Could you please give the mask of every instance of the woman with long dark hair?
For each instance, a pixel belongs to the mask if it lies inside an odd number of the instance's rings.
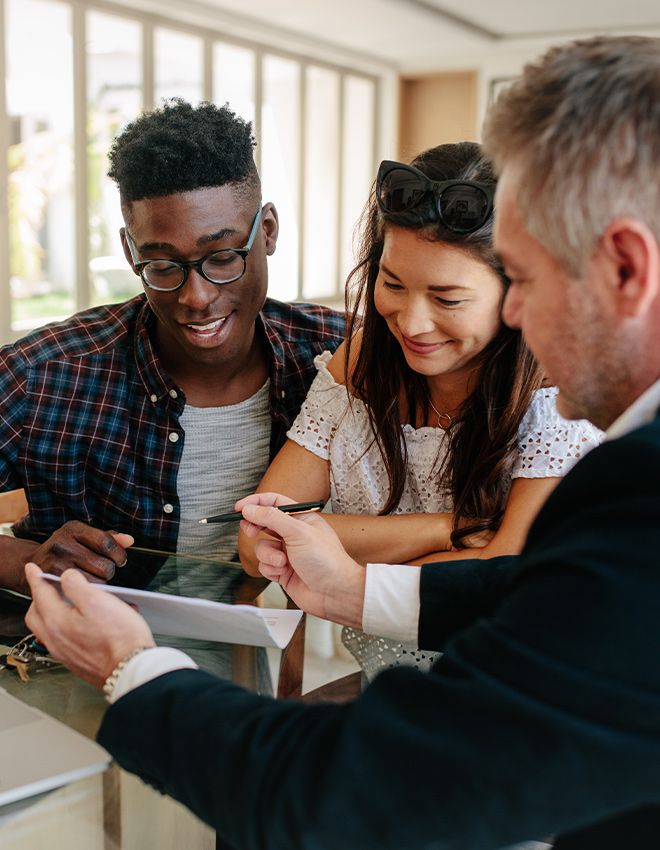
[[[408,164],[383,161],[366,211],[359,261],[347,285],[347,306],[352,299],[346,343],[334,354],[317,357],[319,372],[286,443],[267,472],[258,490],[281,492],[301,501],[331,497],[333,513],[327,517],[351,555],[362,562],[429,563],[469,557],[488,557],[519,552],[533,518],[560,477],[602,437],[588,422],[562,420],[555,407],[556,388],[543,386],[543,378],[519,331],[504,326],[500,312],[508,283],[492,246],[492,207],[496,178],[476,142],[433,147]],[[403,662],[425,667],[433,658],[410,645],[396,644],[346,628],[343,639],[368,676],[385,666]],[[240,535],[239,550],[246,570],[255,571],[254,542]]]

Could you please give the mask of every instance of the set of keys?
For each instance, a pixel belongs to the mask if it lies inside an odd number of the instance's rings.
[[[10,668],[16,670],[22,682],[29,682],[30,674],[61,665],[50,656],[46,647],[39,643],[34,634],[30,634],[23,638],[5,654],[0,655],[0,669]]]

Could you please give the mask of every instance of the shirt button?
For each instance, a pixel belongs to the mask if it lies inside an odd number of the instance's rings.
[[[153,403],[156,403],[158,399],[158,396],[155,394],[151,394],[150,399]]]
[[[163,507],[163,511],[168,514],[172,513],[174,510],[174,508],[172,504],[166,503]]]
[[[178,396],[178,394],[176,390],[172,389],[169,392],[169,396],[170,394],[171,398],[176,399]]]
[[[179,434],[175,432],[173,432],[168,435],[168,440],[169,438],[170,442],[175,443],[179,440]]]

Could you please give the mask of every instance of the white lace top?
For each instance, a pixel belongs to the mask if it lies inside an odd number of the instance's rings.
[[[377,514],[384,506],[389,490],[388,476],[370,427],[366,405],[355,397],[349,406],[345,385],[336,383],[327,366],[332,353],[325,352],[314,359],[318,372],[299,414],[288,433],[289,438],[330,463],[332,512],[344,514]],[[586,420],[565,420],[556,410],[557,387],[538,389],[518,430],[518,453],[510,478],[538,478],[563,476],[588,451],[601,441],[603,434]],[[436,427],[415,428],[405,423],[402,430],[408,453],[408,466],[403,493],[395,514],[453,511],[452,496],[438,479],[437,473],[446,455],[448,439],[446,431]],[[397,645],[348,629],[344,631],[344,642],[358,659],[368,676],[384,666],[406,663],[427,668],[435,656],[401,644]]]

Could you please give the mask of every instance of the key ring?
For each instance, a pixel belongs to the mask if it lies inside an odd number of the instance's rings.
[[[0,665],[16,670],[22,682],[29,682],[30,674],[62,665],[49,655],[46,647],[39,643],[35,635],[31,633],[24,637],[10,649],[6,655],[0,656]]]

